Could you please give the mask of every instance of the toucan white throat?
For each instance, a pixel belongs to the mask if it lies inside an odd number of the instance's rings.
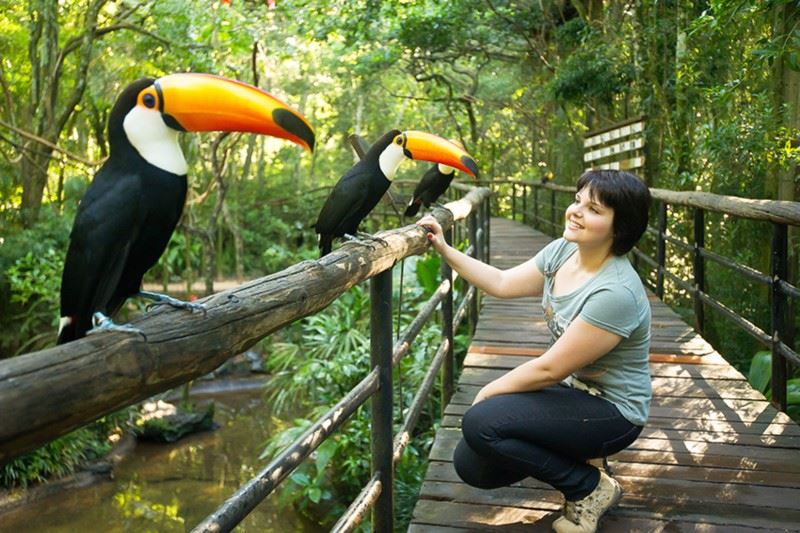
[[[455,172],[455,168],[441,163],[438,163],[438,169],[441,174],[448,175],[452,174]]]
[[[401,162],[407,158],[404,152],[403,146],[392,141],[381,153],[379,157],[379,166],[381,171],[388,180],[392,181]]]
[[[134,148],[146,161],[160,169],[178,175],[185,175],[187,171],[187,164],[183,153],[178,142],[178,132],[166,125],[159,111],[136,106],[125,116],[123,123],[124,131],[129,141]]]

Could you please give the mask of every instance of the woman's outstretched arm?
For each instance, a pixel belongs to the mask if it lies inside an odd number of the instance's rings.
[[[501,270],[462,253],[447,244],[444,238],[441,227],[436,219],[430,215],[426,215],[416,223],[425,228],[428,233],[428,238],[434,248],[451,267],[462,277],[475,286],[489,295],[501,298],[513,298],[527,296],[538,296],[542,294],[545,279],[532,258],[517,266],[507,270]]]

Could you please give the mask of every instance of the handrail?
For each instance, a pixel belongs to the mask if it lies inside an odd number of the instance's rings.
[[[800,202],[780,200],[754,199],[696,191],[675,191],[657,188],[649,188],[653,199],[675,205],[697,208],[709,211],[732,215],[753,220],[768,221],[796,226],[800,226]],[[559,192],[575,192],[574,187],[567,186],[550,183],[539,183],[531,181],[515,180],[479,180],[478,184],[507,185],[539,188]]]
[[[704,330],[705,307],[712,309],[771,350],[773,370],[771,379],[772,401],[781,410],[786,410],[787,363],[800,365],[800,358],[794,348],[792,319],[789,315],[791,300],[800,300],[800,290],[786,279],[788,274],[788,226],[800,226],[800,202],[743,198],[695,191],[675,191],[651,188],[651,196],[657,203],[657,228],[647,227],[647,235],[655,238],[656,259],[651,258],[639,247],[632,249],[634,258],[651,267],[650,275],[655,274],[655,284],[651,283],[646,273],[640,273],[659,298],[663,296],[665,279],[692,296],[695,318],[695,330],[702,334]],[[704,215],[707,211],[771,224],[773,233],[770,272],[765,273],[734,261],[707,249],[705,245],[706,223]],[[768,333],[709,294],[705,286],[705,260],[720,264],[749,279],[768,287],[770,291],[770,327]],[[574,193],[574,187],[529,181],[511,180],[496,180],[490,183],[493,190],[510,189],[507,196],[495,193],[494,202],[510,204],[512,220],[517,218],[519,201],[522,205],[522,221],[553,228],[557,235],[564,212],[556,203],[556,193]],[[694,213],[693,243],[688,243],[669,234],[667,222],[670,208],[675,206],[690,208]],[[682,279],[668,268],[666,249],[667,243],[691,255],[691,262],[680,265],[684,271],[691,264],[692,279]],[[550,201],[541,204],[539,190],[550,190]],[[543,214],[546,210],[549,220]]]

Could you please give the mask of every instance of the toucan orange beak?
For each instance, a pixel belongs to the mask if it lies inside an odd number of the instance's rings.
[[[314,131],[304,116],[265,91],[245,83],[214,75],[194,73],[170,74],[156,80],[153,85],[157,95],[157,104],[168,125],[176,129],[195,132],[212,131],[233,131],[259,133],[286,139],[312,151],[315,140]]]
[[[410,130],[402,133],[405,138],[404,148],[407,156],[415,160],[420,160],[443,164],[463,171],[473,176],[478,176],[478,166],[472,157],[461,147],[452,142],[433,134]]]

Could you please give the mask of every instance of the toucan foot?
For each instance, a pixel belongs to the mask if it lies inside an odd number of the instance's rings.
[[[372,250],[376,249],[372,245],[364,241],[367,240],[350,234],[345,233],[342,237],[343,240],[347,242],[352,242],[357,243],[370,248]],[[359,235],[364,235],[362,232],[358,232]]]
[[[201,304],[197,303],[187,302],[171,297],[167,295],[148,291],[140,291],[139,296],[148,299],[153,300],[153,303],[149,304],[146,309],[149,311],[151,308],[162,305],[168,305],[174,308],[188,310],[192,312],[202,312],[204,316],[207,314],[207,308]]]
[[[383,239],[367,233],[361,232],[357,232],[357,234],[361,239],[369,241],[374,241],[379,243],[385,247],[389,247],[388,242]]]
[[[98,311],[92,315],[92,328],[85,334],[90,335],[108,331],[114,331],[137,334],[142,336],[146,342],[146,335],[139,329],[127,324],[117,324],[109,317]]]

